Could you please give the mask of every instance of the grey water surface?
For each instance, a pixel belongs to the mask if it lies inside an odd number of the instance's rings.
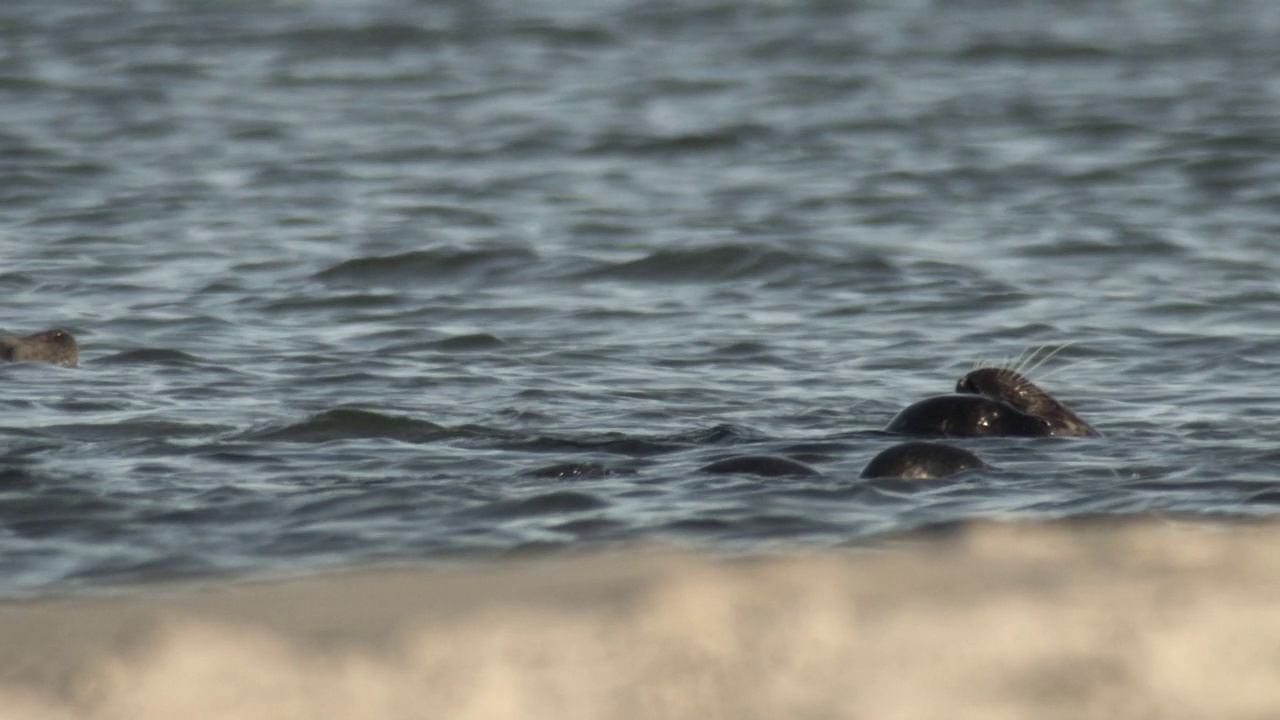
[[[1254,516],[1280,511],[1277,375],[1280,339],[1280,4],[1265,0],[1004,1],[587,0],[10,1],[0,6],[0,329],[23,334],[61,325],[81,339],[82,366],[0,365],[0,595],[65,592],[157,579],[279,572],[380,559],[450,558],[660,541],[734,552],[856,543],[883,533],[972,518],[1175,512]],[[948,390],[977,361],[997,362],[1068,343],[1032,375],[1102,431],[1102,438],[958,441],[1000,469],[952,482],[911,486],[858,480],[861,466],[896,439],[877,432],[906,403]],[[736,454],[788,455],[822,473],[801,479],[698,474],[697,467]]]

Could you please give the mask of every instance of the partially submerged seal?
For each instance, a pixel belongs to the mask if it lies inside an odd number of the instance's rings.
[[[1042,419],[1050,428],[1050,436],[1096,436],[1101,434],[1066,406],[1023,375],[1013,369],[989,367],[974,370],[961,377],[956,386],[957,392],[978,395],[1003,401],[1022,412]]]
[[[1023,412],[1006,402],[982,395],[956,394],[931,397],[912,404],[897,414],[886,427],[886,431],[908,435],[938,437],[1044,437],[1052,434],[1050,425],[1039,417]]]
[[[53,329],[23,337],[0,334],[0,360],[14,362],[44,362],[64,366],[73,367],[78,364],[78,345],[71,333],[61,329]]]
[[[817,476],[818,472],[804,464],[784,457],[761,455],[748,455],[721,459],[698,468],[700,472],[718,474],[749,474],[767,477],[802,476]]]
[[[937,443],[914,441],[892,446],[875,456],[860,474],[861,478],[896,478],[910,480],[936,479],[947,477],[970,470],[990,468],[976,455],[964,449]]]

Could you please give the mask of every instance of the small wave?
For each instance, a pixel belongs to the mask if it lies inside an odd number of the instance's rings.
[[[225,426],[195,423],[180,423],[139,419],[115,422],[52,425],[36,428],[40,435],[85,441],[138,440],[161,440],[175,438],[187,438],[206,437],[219,434],[231,429]]]
[[[695,133],[689,133],[667,136],[614,133],[606,134],[587,149],[586,153],[607,154],[628,154],[649,156],[675,154],[684,155],[737,149],[753,142],[763,141],[772,135],[773,131],[765,126],[752,124],[742,124]]]
[[[710,280],[729,280],[759,277],[768,277],[811,268],[820,263],[829,267],[828,259],[762,245],[734,244],[723,244],[703,248],[683,249],[661,249],[641,258],[590,270],[579,274],[576,279],[589,280],[643,280],[669,282],[706,282]]]
[[[526,248],[512,247],[479,249],[443,248],[388,256],[366,257],[345,261],[317,273],[314,278],[324,282],[342,285],[397,285],[433,281],[485,280],[489,281],[524,271],[538,259],[536,254]]]
[[[960,58],[971,60],[998,60],[1054,62],[1092,60],[1101,60],[1113,57],[1114,53],[1106,48],[1093,45],[1068,42],[1051,38],[1022,38],[1011,42],[989,41],[976,42],[963,48],[957,53]]]
[[[489,350],[505,347],[507,343],[501,339],[488,333],[476,333],[449,337],[431,343],[430,347],[436,350],[448,352],[473,352]]]
[[[511,442],[511,448],[545,452],[585,451],[604,452],[635,457],[642,457],[668,453],[696,446],[715,445],[737,445],[761,439],[755,430],[730,424],[721,424],[712,427],[674,434],[644,437],[612,433],[600,435],[570,438],[566,437],[539,436]]]
[[[290,30],[277,38],[289,43],[298,51],[319,56],[327,56],[332,53],[339,52],[344,55],[362,55],[385,56],[405,48],[418,49],[430,46],[449,37],[447,33],[434,28],[398,23],[374,23],[355,27],[346,27],[333,25],[318,27],[313,26]]]
[[[556,479],[572,479],[577,480],[607,477],[618,473],[619,471],[597,463],[580,463],[568,462],[542,467],[521,473],[530,477]]]
[[[352,408],[339,408],[322,412],[302,422],[275,429],[251,434],[252,439],[292,442],[326,442],[331,440],[382,438],[414,443],[435,441],[455,434],[444,427],[428,421],[382,414],[371,411]]]
[[[485,517],[496,518],[528,517],[595,510],[608,507],[608,503],[594,495],[580,492],[564,491],[555,491],[517,500],[506,500],[490,503],[475,509],[474,513]]]

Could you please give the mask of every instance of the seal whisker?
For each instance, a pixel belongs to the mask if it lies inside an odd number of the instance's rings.
[[[1042,381],[1047,378],[1051,377],[1058,374],[1063,371],[1094,362],[1094,358],[1081,358],[1066,364],[1059,366],[1047,371],[1039,376],[1038,380]]]
[[[1048,361],[1074,343],[1069,341],[1069,342],[1063,344],[1054,350],[1048,353],[1033,366],[1027,369],[1023,374],[1028,375],[1034,372]]]
[[[1031,370],[1027,368],[1034,368],[1039,366],[1044,361],[1040,359],[1042,353],[1049,347],[1047,344],[1042,344],[1035,349],[1016,370],[1021,374],[1026,376]]]
[[[1011,370],[1015,370],[1023,364],[1026,355],[1031,348],[1026,346],[1018,355],[1008,360],[1002,367],[1002,369]]]

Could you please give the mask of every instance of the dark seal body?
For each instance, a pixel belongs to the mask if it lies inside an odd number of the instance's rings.
[[[750,474],[768,477],[799,476],[813,476],[820,475],[817,471],[799,462],[782,457],[762,455],[750,455],[723,459],[708,464],[698,469],[701,472],[719,474]]]
[[[1051,428],[1044,420],[1023,412],[1003,401],[981,395],[958,394],[931,397],[917,402],[900,411],[884,429],[890,432],[917,436],[940,437],[1042,437],[1051,435]]]
[[[1042,419],[1048,424],[1053,436],[1098,436],[1099,432],[1062,403],[1021,374],[1012,370],[1000,368],[980,368],[965,375],[957,382],[957,392],[979,395],[1004,401],[1022,412]]]
[[[59,329],[54,329],[22,337],[0,334],[0,360],[12,362],[42,362],[71,367],[78,366],[78,345],[75,339],[69,332]]]
[[[860,478],[894,478],[910,480],[935,479],[948,477],[966,471],[990,467],[974,454],[964,449],[937,443],[915,441],[895,445],[879,453],[863,470]]]

